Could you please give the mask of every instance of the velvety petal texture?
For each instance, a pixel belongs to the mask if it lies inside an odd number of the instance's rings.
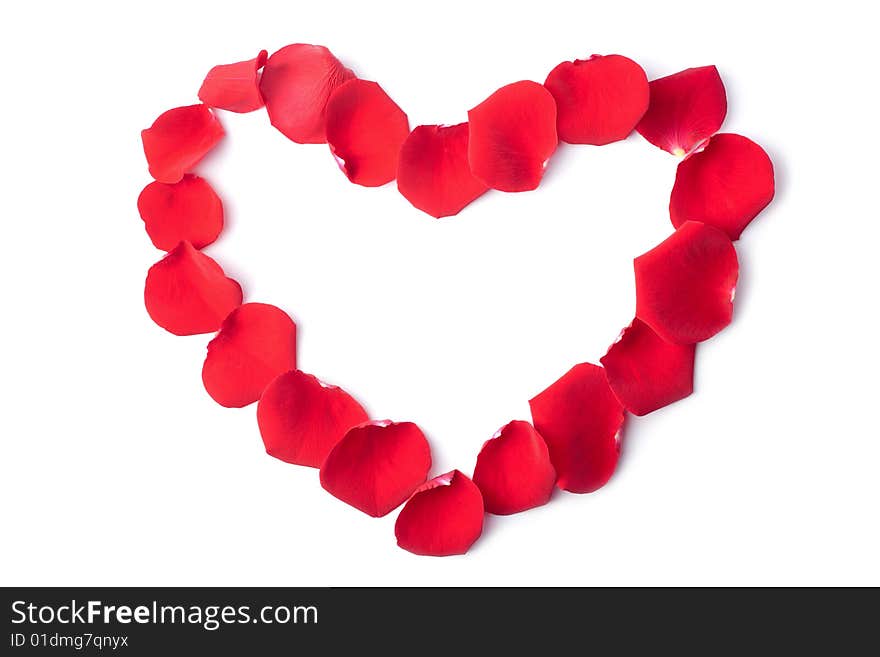
[[[425,482],[432,463],[429,445],[423,433],[414,423],[382,421],[360,425],[349,430],[330,452],[320,471],[321,485],[334,496],[373,517],[384,516],[407,500],[417,488]]]
[[[563,62],[551,71],[544,84],[553,96],[557,105],[557,128],[559,139],[568,143],[602,145],[625,139],[633,130],[647,110],[649,103],[649,83],[644,70],[635,62],[620,55],[594,55],[588,59]]]
[[[455,215],[470,203],[487,191],[488,187],[471,173],[468,161],[468,140],[469,128],[467,122],[453,126],[431,125],[418,126],[409,135],[403,144],[399,156],[397,183],[399,191],[413,206],[434,217],[438,218]]]
[[[587,363],[575,366],[562,377],[530,401],[534,426],[546,442],[557,476],[557,487],[574,493],[587,493],[595,491],[607,482],[616,468],[620,449],[620,435],[624,420],[624,409],[610,388],[603,368]]]
[[[736,134],[716,134],[709,142],[705,149],[690,156],[679,164],[669,206],[672,223],[676,228],[688,221],[700,221],[725,231],[731,240],[737,240],[745,228],[772,200],[775,192],[774,170],[770,158],[760,146],[747,138]]]
[[[176,108],[166,111],[155,120],[151,127],[142,131],[142,142],[150,173],[155,180],[166,183],[176,183],[217,144],[224,135],[222,126],[207,106],[203,104]]]
[[[215,401],[226,407],[243,407],[257,401],[270,382],[283,373],[296,368],[296,325],[284,311],[272,305],[259,303],[247,303],[233,310],[225,319],[217,336],[209,343],[202,371],[202,379],[206,390]]]
[[[508,515],[543,505],[549,501],[556,482],[556,472],[551,462],[547,445],[531,424],[523,421],[513,421],[499,430],[495,436],[484,444],[478,456],[473,479],[482,494],[486,512],[501,515]]]
[[[214,260],[200,252],[187,242],[182,242],[160,261],[151,267],[146,278],[144,297],[147,312],[156,324],[176,335],[190,335],[216,332],[228,314],[242,302],[242,290],[237,282],[226,277],[222,269]]]
[[[155,246],[169,252],[182,241],[188,241],[198,250],[216,241],[223,227],[223,208],[221,200],[206,180],[192,174],[186,174],[179,182],[171,184],[153,181],[144,188],[138,198],[137,206],[148,235]]]
[[[646,324],[637,318],[628,326],[601,360],[612,390],[625,409],[638,416],[642,416],[688,396],[692,393],[696,345],[678,345],[663,340]]]
[[[215,66],[210,70],[202,84],[198,94],[199,99],[208,106],[238,113],[247,113],[260,108],[264,105],[259,86],[259,71],[266,64],[268,52],[263,49],[255,58],[237,63]]]
[[[715,66],[705,66],[686,70],[650,82],[650,102],[648,110],[637,127],[638,132],[651,143],[677,156],[683,156],[698,148],[720,129],[727,112],[726,90]]]
[[[481,535],[484,516],[483,500],[479,488],[457,469],[431,480],[418,489],[402,509],[395,524],[395,533],[399,547],[415,554],[429,556],[446,556],[464,554]]]
[[[500,191],[515,192],[532,190],[538,187],[549,159],[558,145],[556,129],[556,103],[550,92],[540,84],[530,81],[521,81],[504,86],[468,112],[469,124],[468,157],[472,173],[489,187]]]
[[[260,89],[272,125],[290,139],[298,143],[325,143],[325,111],[329,97],[336,88],[354,76],[353,72],[342,65],[336,57],[324,46],[304,44],[292,44],[281,49],[271,55],[264,66],[260,82]]]
[[[678,344],[691,344],[705,340],[715,335],[731,322],[733,310],[733,302],[738,274],[738,259],[732,242],[724,232],[712,226],[698,222],[686,222],[671,236],[652,250],[635,259],[634,264],[636,285],[636,316],[648,325],[664,340]]]
[[[367,413],[356,400],[340,388],[324,384],[315,377],[298,370],[292,370],[277,377],[265,390],[258,404],[257,413],[258,424],[267,453],[286,462],[318,468],[322,465],[332,449],[351,428],[368,421]]]

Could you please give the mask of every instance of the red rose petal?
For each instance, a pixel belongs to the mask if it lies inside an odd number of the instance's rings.
[[[200,252],[187,242],[182,242],[160,261],[151,267],[146,278],[144,297],[146,309],[154,322],[171,333],[178,335],[191,335],[218,331],[224,319],[242,300],[241,286],[235,281],[226,277],[222,269],[214,260]]]
[[[352,182],[369,187],[381,186],[393,180],[396,176],[400,150],[409,133],[409,126],[407,116],[384,91],[377,83],[358,79],[352,79],[339,86],[331,95],[326,108],[326,139],[341,169]]]
[[[366,424],[350,429],[331,451],[321,468],[320,477],[322,487],[339,499],[373,517],[384,516],[407,500],[417,488],[425,482],[432,463],[429,445],[423,433],[413,422],[396,423],[385,421]]]
[[[720,129],[727,112],[727,102],[725,89],[715,66],[692,68],[650,82],[650,103],[647,111],[637,127],[638,132],[651,143],[677,156],[684,156],[700,146]]]
[[[259,428],[267,453],[276,458],[291,463],[318,468],[322,465],[329,453],[349,429],[369,420],[367,414],[360,404],[341,388],[324,384],[314,377],[299,370],[292,370],[277,377],[264,391],[258,403],[257,415]]]
[[[576,366],[529,402],[535,427],[545,441],[558,476],[557,485],[561,489],[577,493],[593,492],[605,484],[614,472],[619,456],[620,433],[624,419],[623,408],[608,384],[603,368],[586,362]]]
[[[503,191],[514,192],[533,190],[539,185],[548,161],[558,143],[556,128],[556,103],[549,91],[541,85],[531,81],[520,81],[501,88],[468,112],[469,124],[468,154],[471,172],[489,187]]]
[[[472,175],[468,161],[468,123],[453,126],[425,125],[416,127],[410,134],[400,149],[397,182],[399,191],[413,206],[437,218],[455,215],[489,188]]]
[[[331,93],[341,84],[354,77],[354,73],[343,65],[326,47],[306,44],[294,44],[285,47],[272,54],[265,64],[260,81],[260,89],[272,125],[290,139],[298,143],[325,143],[325,109]]]
[[[732,240],[737,240],[745,228],[772,200],[775,190],[773,165],[768,155],[759,145],[744,137],[734,134],[716,134],[709,142],[705,149],[690,156],[679,164],[670,200],[670,214],[673,225],[677,228],[687,221],[701,221],[725,231]]]
[[[199,250],[215,241],[223,228],[223,209],[221,200],[206,180],[192,174],[187,174],[179,182],[171,184],[153,181],[144,188],[138,198],[137,206],[149,237],[157,248],[167,251],[172,249],[182,241],[188,241]]]
[[[166,111],[155,120],[151,127],[141,131],[144,152],[149,166],[149,171],[155,180],[166,183],[176,183],[219,142],[224,135],[222,126],[207,106],[203,104],[176,108]]]
[[[685,222],[675,233],[653,249],[634,260],[636,287],[636,316],[647,324],[664,340],[678,344],[691,344],[708,339],[728,325],[732,319],[733,301],[738,273],[738,260],[733,244],[723,231],[699,222]]]
[[[484,512],[483,501],[479,488],[457,469],[430,480],[419,488],[408,501],[398,516],[395,526],[395,534],[399,547],[418,555],[431,556],[448,556],[466,553],[482,532]]]
[[[689,396],[693,390],[695,345],[676,345],[661,339],[647,324],[635,318],[610,348],[601,361],[614,394],[625,408],[636,415],[641,416]]]
[[[473,479],[481,491],[486,511],[493,514],[504,515],[516,513],[545,504],[549,501],[556,481],[556,472],[551,462],[547,445],[529,422],[513,421],[505,426],[491,439],[484,444],[478,456]]]
[[[231,312],[224,321],[217,336],[209,343],[202,371],[203,383],[210,396],[221,405],[228,407],[243,407],[258,400],[269,383],[279,375],[296,367],[296,325],[285,312],[274,306],[260,303],[249,303],[240,306]]]
[[[263,106],[263,100],[260,92],[258,71],[266,64],[268,52],[262,49],[256,58],[231,64],[214,66],[207,75],[198,93],[199,99],[208,106],[239,113],[251,112]]]
[[[647,110],[649,102],[649,84],[644,70],[635,62],[620,55],[594,55],[589,59],[563,62],[550,72],[544,84],[556,100],[558,114],[557,127],[559,138],[567,143],[602,145],[625,139],[633,130]]]

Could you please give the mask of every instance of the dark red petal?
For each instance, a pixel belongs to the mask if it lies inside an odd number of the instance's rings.
[[[334,496],[373,517],[384,516],[407,500],[417,488],[425,482],[432,463],[429,445],[423,433],[413,422],[396,423],[384,421],[366,424],[350,429],[329,454],[320,471],[321,485]]]
[[[493,438],[484,444],[478,456],[473,478],[482,493],[486,511],[493,514],[506,515],[516,513],[545,504],[550,499],[556,480],[556,472],[551,462],[547,445],[529,422],[513,421],[499,430]]]
[[[260,82],[260,90],[264,99],[271,124],[291,140],[298,143],[325,143],[325,109],[331,93],[341,84],[354,77],[354,73],[343,65],[326,47],[306,44],[294,44],[285,47],[271,55],[265,65]]]
[[[223,228],[223,203],[206,180],[192,174],[187,174],[179,182],[171,184],[158,182],[152,182],[143,189],[137,201],[138,210],[151,240],[157,248],[167,251],[172,249],[182,241],[188,241],[199,250],[215,241]]]
[[[224,319],[242,300],[241,286],[235,281],[226,277],[222,269],[214,260],[200,252],[187,242],[182,242],[160,261],[151,267],[146,278],[144,297],[146,309],[154,322],[171,333],[178,335],[190,335],[214,332],[219,329]]]
[[[647,324],[635,318],[610,348],[601,361],[614,394],[625,408],[636,415],[642,416],[686,397],[692,393],[695,355],[695,345],[677,345],[663,340]]]
[[[231,64],[214,66],[207,75],[198,93],[199,99],[208,106],[240,113],[250,112],[260,108],[264,105],[259,86],[259,71],[266,63],[268,52],[262,49],[256,58]]]
[[[149,167],[150,173],[156,181],[167,183],[176,183],[219,142],[224,135],[223,127],[205,104],[199,104],[190,106],[176,108],[166,111],[155,120],[151,127],[141,132],[144,151]]]
[[[394,180],[397,172],[399,152],[409,133],[409,126],[407,116],[384,91],[377,83],[358,79],[352,79],[339,86],[331,95],[326,108],[326,139],[341,169],[352,182],[369,187],[380,186]]]
[[[503,191],[514,192],[533,190],[539,185],[548,161],[558,143],[556,128],[556,104],[551,93],[541,85],[531,81],[521,81],[504,86],[468,112],[469,124],[468,154],[471,172],[489,187]]]
[[[699,222],[685,222],[675,233],[653,249],[634,260],[636,288],[636,316],[647,324],[664,340],[678,344],[691,344],[711,338],[731,322],[735,289],[738,276],[738,260],[733,244],[723,231]]]
[[[677,228],[687,221],[701,221],[725,231],[732,241],[738,239],[745,228],[773,199],[775,189],[773,165],[768,155],[759,145],[744,137],[734,134],[718,134],[711,139],[705,149],[690,156],[679,164],[670,200],[670,214],[673,225]]]
[[[464,554],[480,536],[482,532],[484,512],[483,501],[479,488],[457,469],[428,481],[416,491],[403,508],[396,521],[395,533],[399,547],[418,555],[433,556],[446,556]]]
[[[258,400],[269,383],[279,375],[296,367],[296,325],[285,312],[274,306],[260,303],[247,303],[233,310],[223,322],[219,334],[209,343],[202,371],[203,383],[210,396],[221,405],[228,407],[243,407]]]
[[[292,370],[275,378],[265,390],[258,404],[257,415],[259,427],[267,453],[276,458],[291,463],[319,468],[329,453],[349,429],[369,420],[367,414],[358,402],[342,389],[324,384],[314,377],[299,370]]]
[[[637,127],[638,132],[651,143],[677,156],[683,156],[697,148],[719,130],[726,115],[727,103],[725,88],[715,65],[688,69],[672,75],[652,81],[650,85],[650,102],[648,110]]]
[[[593,492],[605,484],[614,472],[619,457],[620,434],[624,419],[623,408],[610,388],[602,367],[585,363],[575,366],[557,381],[530,401],[534,426],[546,442],[558,477],[557,486],[562,489],[577,493]]]
[[[452,126],[426,125],[419,126],[412,131],[401,148],[397,176],[397,182],[400,193],[415,207],[437,218],[455,215],[489,188],[471,173],[468,161],[468,123]]]
[[[571,143],[601,145],[625,139],[633,130],[647,110],[649,102],[649,87],[646,73],[636,62],[619,55],[594,55],[588,59],[562,63],[552,70],[545,81],[545,86],[556,100],[558,116],[557,129],[560,140]]]

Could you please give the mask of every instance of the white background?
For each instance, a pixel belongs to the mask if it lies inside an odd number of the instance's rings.
[[[3,68],[0,138],[3,308],[0,491],[0,581],[6,585],[779,584],[880,584],[880,433],[877,428],[878,171],[876,38],[862,2],[802,5],[793,14],[770,2],[711,3],[470,2],[399,6],[333,2],[179,2],[21,3],[4,7],[0,34]],[[161,256],[145,235],[134,201],[148,178],[138,133],[166,108],[191,103],[208,68],[298,41],[326,44],[362,77],[379,81],[410,117],[411,124],[464,121],[467,110],[502,84],[525,78],[541,81],[559,61],[615,51],[638,60],[654,78],[696,65],[717,64],[727,85],[730,109],[724,129],[748,135],[766,147],[777,167],[777,198],[738,242],[742,271],[733,326],[698,349],[697,391],[691,398],[628,425],[624,455],[612,483],[593,495],[556,494],[550,505],[516,517],[488,519],[484,537],[465,558],[418,558],[395,547],[393,519],[372,520],[324,493],[314,470],[287,465],[264,455],[252,406],[238,411],[219,408],[201,388],[200,369],[208,336],[176,338],[152,324],[142,306],[146,269]],[[368,190],[347,183],[324,146],[298,146],[287,140],[259,113],[221,116],[229,137],[201,168],[227,204],[228,231],[207,251],[244,285],[247,299],[276,303],[300,324],[300,366],[360,398],[374,417],[418,421],[433,442],[436,474],[457,467],[470,474],[481,443],[510,418],[528,418],[527,400],[577,362],[598,359],[633,313],[632,259],[671,232],[666,207],[677,160],[637,137],[605,148],[561,147],[539,192],[517,195],[489,194],[455,218],[439,222],[411,208],[392,185]]]

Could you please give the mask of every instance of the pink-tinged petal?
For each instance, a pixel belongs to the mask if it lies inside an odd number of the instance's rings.
[[[263,49],[255,58],[237,63],[214,66],[207,75],[198,93],[199,99],[208,106],[238,113],[247,113],[260,108],[264,105],[259,86],[259,70],[266,64],[268,52]]]
[[[138,198],[137,206],[149,237],[157,248],[167,251],[171,250],[182,241],[188,241],[198,250],[216,241],[223,227],[223,208],[221,200],[206,180],[188,173],[179,182],[171,184],[153,181],[144,188]]]
[[[176,108],[166,111],[155,120],[151,127],[142,131],[142,142],[150,173],[156,181],[167,183],[176,183],[217,144],[224,135],[224,131],[220,123],[206,105],[199,104],[190,106]]]

